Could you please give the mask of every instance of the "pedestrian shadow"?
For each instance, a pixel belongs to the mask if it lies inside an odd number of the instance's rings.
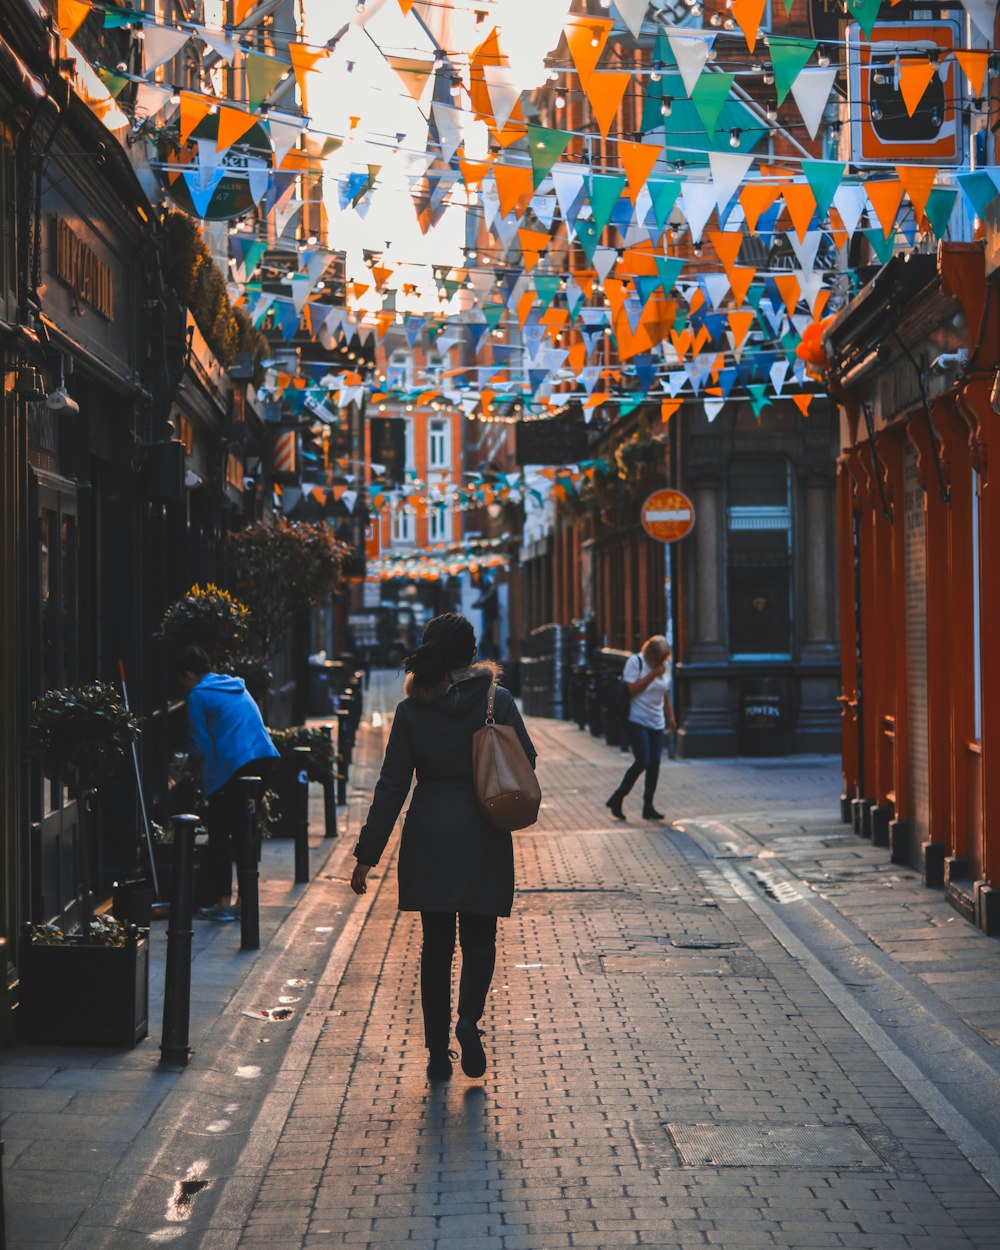
[[[476,1191],[468,1195],[480,1208],[475,1218],[482,1219],[487,1213],[490,1205],[507,1201],[512,1169],[510,1151],[501,1144],[496,1118],[496,1108],[486,1086],[479,1084],[468,1086],[460,1094],[456,1084],[444,1083],[431,1087],[424,1099],[425,1114],[421,1134],[421,1146],[426,1158],[438,1163],[421,1172],[417,1188],[419,1206],[426,1210],[434,1206],[440,1214],[441,1205],[457,1200],[457,1193],[469,1187]]]

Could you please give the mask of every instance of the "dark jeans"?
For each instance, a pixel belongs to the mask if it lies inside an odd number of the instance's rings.
[[[618,793],[624,798],[630,791],[640,775],[645,773],[644,794],[644,806],[652,806],[657,784],[664,739],[664,730],[647,728],[629,720],[627,724],[628,739],[633,756],[633,763],[629,766],[619,787]]]
[[[451,971],[455,945],[456,913],[421,912],[423,935],[420,978],[426,1048],[431,1051],[444,1051],[449,1048],[451,1032]],[[457,917],[462,963],[459,989],[458,1014],[460,1018],[477,1021],[482,1017],[495,966],[496,950],[496,916],[460,912]]]
[[[232,864],[241,854],[245,835],[246,815],[242,797],[241,777],[250,776],[260,777],[266,786],[272,771],[272,758],[266,758],[249,762],[241,767],[216,791],[207,798],[208,856],[208,887],[213,903],[220,899],[228,899],[232,893]]]

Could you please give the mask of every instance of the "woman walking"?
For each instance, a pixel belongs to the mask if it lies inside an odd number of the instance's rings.
[[[417,784],[403,826],[398,868],[399,910],[420,912],[423,934],[420,983],[429,1079],[437,1080],[451,1077],[451,973],[457,923],[462,962],[455,1034],[461,1049],[461,1068],[469,1077],[482,1077],[487,1065],[479,1027],[495,966],[497,917],[510,915],[514,885],[512,836],[489,823],[478,806],[473,780],[472,736],[485,722],[488,691],[500,670],[491,662],[472,663],[477,648],[473,627],[465,617],[450,613],[432,619],[424,629],[420,646],[405,659],[404,700],[397,706],[378,783],[354,853],[358,861],[350,883],[357,894],[365,894],[367,871],[379,862],[416,772]],[[537,756],[511,694],[501,687],[496,694],[495,720],[514,726],[532,766]]]
[[[676,732],[676,723],[670,700],[670,679],[667,666],[672,651],[665,637],[660,635],[647,639],[638,654],[628,657],[623,672],[623,679],[629,695],[628,741],[633,755],[633,760],[617,789],[606,802],[616,819],[624,820],[623,803],[639,776],[645,773],[642,817],[648,820],[662,820],[663,816],[654,806],[665,729]]]

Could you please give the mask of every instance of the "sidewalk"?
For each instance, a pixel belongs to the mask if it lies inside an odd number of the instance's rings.
[[[998,1013],[999,945],[963,923],[936,894],[834,821],[840,774],[833,760],[665,762],[658,799],[675,827],[641,823],[633,796],[622,826],[603,807],[628,758],[564,722],[531,721],[546,799],[538,826],[516,837],[519,888],[512,919],[501,922],[499,962],[486,1023],[490,1068],[484,1081],[427,1086],[416,982],[418,924],[395,909],[394,850],[361,901],[346,886],[350,851],[377,767],[398,682],[379,677],[369,697],[346,830],[308,887],[291,887],[291,848],[264,910],[266,947],[258,956],[238,956],[238,925],[211,928],[194,977],[203,984],[195,1057],[184,1073],[159,1072],[155,1037],[129,1054],[24,1050],[0,1055],[10,1247],[124,1250],[163,1243],[206,1248],[418,1245],[436,1250],[533,1250],[572,1246],[743,1247],[995,1248],[1000,1210]],[[276,1004],[280,996],[300,998],[288,1023],[253,1021],[242,1010]]]

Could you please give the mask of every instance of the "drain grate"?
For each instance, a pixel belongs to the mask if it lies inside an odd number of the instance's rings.
[[[764,1167],[842,1171],[890,1171],[889,1166],[858,1130],[850,1126],[786,1125],[735,1122],[723,1124],[669,1124],[665,1126],[685,1167]]]

